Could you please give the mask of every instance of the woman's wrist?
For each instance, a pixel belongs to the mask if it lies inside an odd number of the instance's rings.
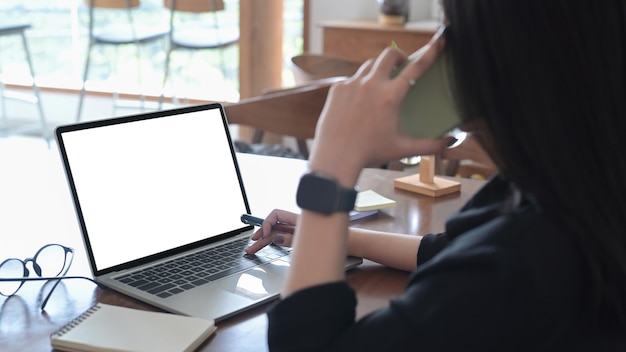
[[[409,271],[415,270],[417,263],[417,255],[421,241],[421,236],[408,235],[375,231],[357,228],[349,228],[346,246],[346,251],[348,255],[364,258],[392,268]]]
[[[340,185],[346,188],[354,188],[358,180],[362,167],[352,159],[344,156],[340,157],[341,153],[335,152],[331,154],[328,152],[319,151],[312,154],[309,160],[309,170],[320,173],[336,179]]]

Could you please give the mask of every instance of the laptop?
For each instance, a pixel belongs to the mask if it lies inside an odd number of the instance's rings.
[[[56,129],[56,137],[92,273],[97,283],[170,312],[219,321],[278,297],[289,265],[289,249],[270,245],[253,257],[244,255],[254,228],[241,222],[241,215],[251,213],[223,107],[219,104],[207,104],[62,126]],[[362,259],[349,257],[346,261],[346,269],[360,265]]]

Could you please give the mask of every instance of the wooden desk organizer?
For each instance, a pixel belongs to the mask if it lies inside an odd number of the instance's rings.
[[[422,156],[419,167],[419,173],[417,174],[402,177],[394,179],[394,187],[405,190],[433,197],[437,197],[460,191],[460,182],[450,180],[434,176],[435,166],[435,156]]]

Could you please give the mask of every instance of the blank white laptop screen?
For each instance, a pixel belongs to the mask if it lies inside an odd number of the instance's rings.
[[[94,258],[95,264],[98,271],[215,236],[241,228],[240,215],[248,211],[219,108],[181,114],[66,132],[63,132],[63,141]]]

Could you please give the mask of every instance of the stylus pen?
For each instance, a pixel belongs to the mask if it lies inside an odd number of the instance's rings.
[[[247,214],[242,214],[241,217],[241,221],[245,224],[261,227],[265,219],[257,217]],[[273,231],[274,230],[292,234],[295,232],[295,226],[289,224],[278,222],[272,226]]]

